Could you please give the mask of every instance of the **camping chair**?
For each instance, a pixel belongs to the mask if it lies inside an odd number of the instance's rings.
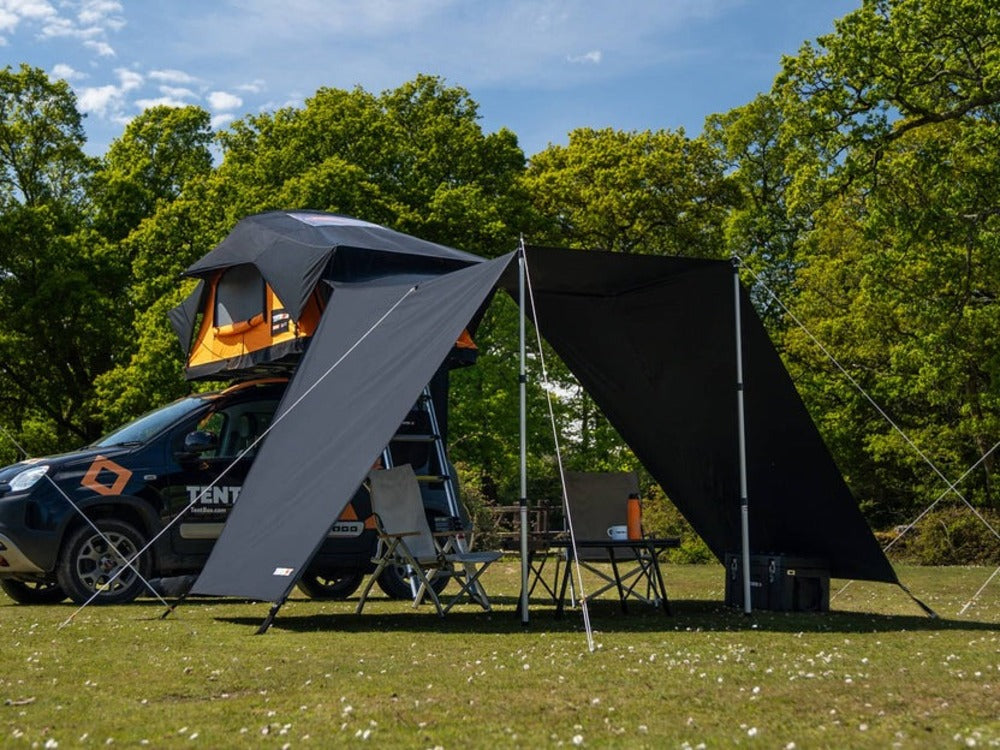
[[[638,478],[634,472],[615,473],[565,472],[566,498],[576,541],[575,557],[581,567],[593,573],[601,582],[595,590],[587,593],[587,600],[594,599],[611,590],[617,591],[623,611],[627,612],[626,600],[631,597],[668,610],[666,595],[657,559],[658,552],[667,547],[676,546],[677,540],[671,539],[654,540],[646,539],[613,541],[610,535],[610,527],[626,525],[628,497],[639,495]],[[567,563],[558,600],[561,609],[575,551],[567,541]],[[610,562],[611,573],[602,565]]]
[[[428,524],[417,479],[409,463],[394,468],[374,471],[369,474],[371,503],[376,522],[380,541],[374,562],[377,566],[363,591],[356,612],[361,613],[373,584],[385,568],[391,565],[406,566],[418,584],[414,599],[415,608],[429,595],[442,617],[453,605],[466,596],[489,611],[491,606],[478,580],[489,565],[500,557],[502,553],[490,551],[474,552],[461,550],[457,541],[461,532],[449,531],[432,533]],[[461,583],[461,590],[443,606],[431,582],[442,576],[454,577]]]

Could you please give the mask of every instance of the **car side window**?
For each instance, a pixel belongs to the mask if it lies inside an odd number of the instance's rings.
[[[206,414],[196,423],[191,423],[186,427],[177,431],[173,439],[172,448],[174,452],[183,451],[186,436],[192,431],[197,430],[211,433],[217,438],[218,447],[214,450],[200,453],[202,459],[230,459],[245,455],[252,458],[259,449],[264,435],[271,423],[279,402],[277,398],[245,401],[218,406]]]
[[[279,401],[275,399],[237,403],[227,407],[218,412],[224,419],[224,425],[219,433],[219,448],[216,457],[233,458],[242,455],[252,458],[260,448],[261,440],[270,425]]]
[[[227,428],[228,416],[225,411],[212,411],[199,421],[196,429],[212,433],[219,439],[221,449],[221,439]],[[211,451],[207,451],[201,454],[203,458],[215,458],[225,455],[218,449]]]

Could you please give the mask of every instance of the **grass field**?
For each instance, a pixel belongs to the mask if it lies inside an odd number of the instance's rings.
[[[484,578],[496,605],[492,614],[462,605],[441,621],[427,606],[415,612],[404,603],[372,598],[362,617],[352,614],[356,602],[315,602],[297,596],[288,601],[266,636],[252,634],[268,610],[265,604],[215,600],[189,602],[164,622],[157,619],[163,607],[146,600],[124,607],[86,607],[66,628],[59,625],[77,609],[70,605],[21,607],[0,596],[0,747],[271,747],[394,746],[406,748],[527,747],[715,748],[1000,747],[1000,575],[962,616],[957,613],[993,573],[987,568],[900,568],[901,579],[941,616],[930,620],[895,586],[854,583],[834,598],[830,614],[759,613],[749,617],[724,607],[722,566],[669,566],[664,569],[675,612],[671,617],[635,604],[626,617],[610,599],[593,602],[590,611],[598,648],[589,653],[579,610],[560,619],[539,599],[526,629],[513,614],[519,576],[514,562],[495,565]]]

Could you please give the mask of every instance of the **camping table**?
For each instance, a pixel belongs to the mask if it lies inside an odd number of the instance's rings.
[[[663,579],[658,560],[659,553],[666,549],[679,547],[680,541],[678,537],[667,538],[620,539],[576,539],[576,549],[602,549],[606,551],[613,571],[613,579],[604,575],[609,582],[590,594],[588,598],[595,598],[613,587],[617,589],[623,612],[627,613],[627,597],[633,596],[655,605],[661,604],[665,614],[671,614]],[[568,539],[556,539],[549,542],[552,547],[564,548],[566,552],[566,561],[556,602],[556,614],[560,617],[563,612],[566,590],[571,575],[574,550],[573,543]],[[636,567],[623,573],[619,566],[619,561],[632,562],[631,558],[617,558],[615,550],[628,550],[633,556]],[[636,587],[645,580],[648,592],[652,592],[653,598],[640,594]],[[625,587],[630,578],[636,578],[629,586]]]
[[[563,555],[561,550],[557,551],[555,575],[551,586],[543,574],[549,557],[553,556],[553,551],[564,546],[560,543],[556,543],[558,534],[563,536],[564,532],[533,532],[529,535],[528,546],[528,597],[530,597],[539,583],[551,598],[553,602],[558,604],[559,600],[557,590]],[[520,554],[520,545],[517,539],[509,539],[509,545],[504,548]],[[522,597],[519,595],[514,615],[519,616],[521,612]]]

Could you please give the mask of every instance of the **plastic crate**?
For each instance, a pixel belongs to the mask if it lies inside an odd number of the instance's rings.
[[[827,562],[820,559],[791,556],[780,554],[751,554],[750,559],[751,609],[756,610],[818,612],[829,612],[829,570]],[[743,608],[743,589],[742,554],[728,552],[725,559],[726,574],[725,601],[727,605]]]

